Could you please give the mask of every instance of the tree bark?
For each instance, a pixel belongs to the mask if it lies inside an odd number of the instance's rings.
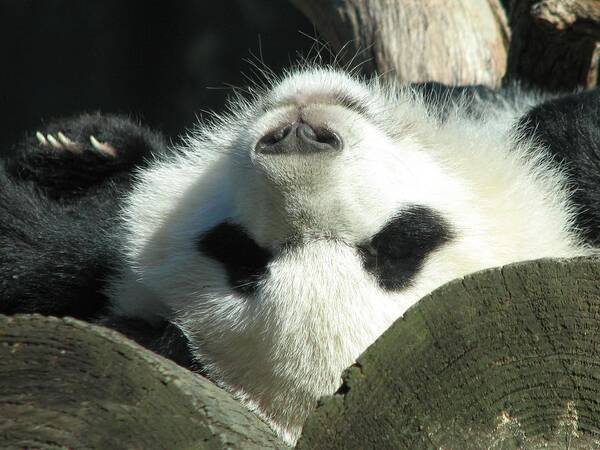
[[[341,62],[346,62],[351,67],[359,65],[362,72],[396,79],[403,83],[433,80],[452,85],[482,84],[497,87],[502,80],[505,84],[516,81],[548,91],[571,91],[583,88],[592,88],[597,85],[600,61],[600,0],[511,0],[510,5],[511,40],[504,9],[498,0],[474,0],[467,2],[451,2],[445,0],[290,0],[306,14]]]
[[[498,86],[504,74],[509,38],[509,32],[504,11],[498,0],[471,0],[467,2],[451,2],[443,0],[291,0],[295,5],[307,15],[341,61],[347,63],[351,67],[360,66],[363,73],[377,73],[404,83],[434,80],[454,85],[475,84]]]
[[[0,448],[37,448],[158,449],[285,448],[267,426],[225,392],[207,380],[139,346],[116,332],[72,319],[59,319],[35,315],[29,316],[0,317]]]
[[[600,39],[600,29],[598,25],[600,22],[600,0],[543,0],[535,2],[531,6],[531,13],[535,20],[542,25],[548,26],[559,32],[566,31],[572,29],[581,34],[587,34],[597,39]]]
[[[547,91],[571,91],[583,88],[594,88],[597,84],[600,53],[600,0],[513,0],[511,5],[510,20],[513,36],[509,52],[506,82],[517,80],[528,85],[540,87]]]
[[[408,449],[431,448],[489,448],[493,449],[540,448],[597,448],[600,440],[600,388],[598,382],[600,354],[600,262],[596,259],[542,260],[516,264],[477,273],[445,285],[421,300],[376,341],[344,375],[344,384],[335,396],[326,398],[307,422],[297,448],[385,448]]]

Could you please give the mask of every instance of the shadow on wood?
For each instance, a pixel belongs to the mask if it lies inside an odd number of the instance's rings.
[[[344,375],[345,383],[336,395],[325,400],[307,422],[297,448],[392,448],[399,449],[444,448],[465,449],[478,448],[599,448],[600,442],[600,261],[591,259],[539,260],[481,272],[447,284],[424,298],[391,327]]]

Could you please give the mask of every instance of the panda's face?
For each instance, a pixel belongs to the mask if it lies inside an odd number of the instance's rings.
[[[144,173],[126,209],[129,268],[114,286],[116,307],[122,314],[168,318],[182,329],[209,374],[255,408],[291,441],[297,438],[303,422],[319,396],[333,393],[339,384],[341,372],[420,297],[445,282],[486,265],[476,208],[464,208],[470,201],[469,187],[438,160],[429,140],[406,118],[423,114],[418,103],[397,109],[398,99],[385,98],[379,90],[336,72],[318,70],[289,76],[236,117],[204,132],[203,138],[191,139],[183,156],[160,164]],[[476,230],[474,241],[464,239],[465,224]]]
[[[228,276],[233,287],[251,291],[260,286],[270,262],[283,252],[314,245],[342,246],[353,254],[353,261],[364,269],[361,275],[385,292],[394,295],[411,285],[429,256],[453,238],[455,230],[443,211],[448,209],[448,198],[454,194],[460,197],[462,186],[446,175],[419,142],[409,132],[403,133],[402,127],[411,125],[396,122],[390,134],[379,115],[394,114],[393,110],[372,106],[385,101],[372,99],[377,94],[364,85],[328,72],[314,72],[284,80],[255,105],[255,117],[235,141],[232,174],[230,217],[202,235],[198,245],[201,252],[223,262],[233,253],[235,257],[228,261]],[[235,242],[255,257],[246,260],[233,248],[225,249],[222,242]]]

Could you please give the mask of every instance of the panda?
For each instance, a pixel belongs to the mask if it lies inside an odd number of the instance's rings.
[[[479,86],[451,88],[434,82],[405,86],[362,78],[331,67],[302,67],[232,100],[228,112],[205,121],[172,146],[159,134],[123,117],[93,114],[55,121],[24,138],[2,161],[0,168],[0,312],[68,315],[114,327],[151,349],[207,376],[232,393],[292,445],[299,437],[304,421],[321,396],[334,393],[341,383],[341,372],[414,303],[441,284],[481,269],[537,258],[594,255],[600,239],[600,92],[594,91],[557,96],[532,93],[515,86],[498,91]]]

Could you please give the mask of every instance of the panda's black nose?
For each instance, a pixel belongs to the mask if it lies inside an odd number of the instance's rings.
[[[297,121],[271,131],[262,137],[255,146],[256,153],[271,154],[313,153],[322,152],[337,151],[342,149],[343,144],[341,139],[337,133],[324,127],[315,127],[301,121]]]

